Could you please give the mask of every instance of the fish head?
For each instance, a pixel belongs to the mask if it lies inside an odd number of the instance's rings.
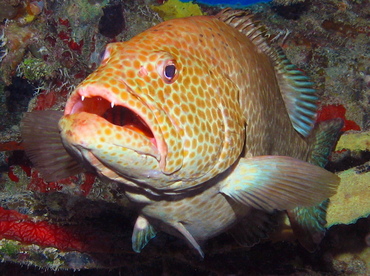
[[[64,114],[59,124],[63,143],[70,152],[89,163],[101,174],[113,180],[153,188],[157,190],[180,191],[194,187],[223,171],[234,162],[242,149],[244,127],[237,101],[237,91],[231,91],[232,86],[223,80],[216,70],[212,72],[202,52],[189,49],[193,47],[190,35],[167,33],[160,26],[128,41],[109,44],[106,49],[100,66],[78,86],[67,101]]]

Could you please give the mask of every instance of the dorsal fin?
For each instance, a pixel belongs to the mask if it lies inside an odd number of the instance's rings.
[[[242,10],[233,10],[229,8],[223,10],[216,15],[217,18],[247,36],[260,50],[264,52],[268,55],[275,61],[273,50],[273,48],[269,45],[267,36],[268,36],[265,28],[259,21],[255,20],[254,15],[250,11]]]
[[[292,124],[296,131],[305,137],[309,135],[313,128],[315,122],[317,110],[317,98],[315,89],[313,88],[314,84],[308,77],[287,59],[280,47],[276,46],[270,46],[267,32],[264,26],[254,19],[254,15],[249,11],[225,9],[215,16],[245,35],[263,52],[269,56],[275,67],[276,75],[282,96]]]
[[[288,60],[283,52],[279,47],[276,50],[277,57],[275,65],[279,86],[291,121],[295,130],[305,137],[308,137],[312,131],[316,120],[317,108],[317,103],[318,99],[314,85],[307,76]]]

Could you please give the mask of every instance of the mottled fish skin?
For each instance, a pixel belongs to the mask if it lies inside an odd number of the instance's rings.
[[[132,161],[122,157],[117,149],[121,145],[130,145],[134,140],[145,144],[149,139],[138,134],[128,135],[121,135],[104,127],[104,119],[96,117],[94,121],[100,120],[102,124],[91,146],[96,149],[103,148],[107,153],[111,150],[115,158],[108,154],[101,158],[113,159],[111,163],[124,162],[121,168],[115,167],[115,171],[122,171],[121,180],[128,182],[133,178],[158,189],[175,190],[187,189],[212,178],[231,166],[237,159],[242,151],[245,138],[245,119],[237,98],[241,96],[239,92],[249,85],[249,80],[241,78],[240,74],[250,74],[250,70],[243,65],[247,60],[240,62],[236,60],[230,64],[228,56],[243,56],[243,52],[256,47],[242,35],[214,17],[195,17],[190,20],[180,19],[172,22],[166,22],[148,30],[127,42],[108,44],[101,66],[84,81],[80,84],[67,103],[65,110],[65,116],[60,123],[63,139],[68,140],[65,144],[81,144],[92,131],[89,125],[78,126],[74,123],[75,130],[72,137],[67,134],[68,128],[65,122],[80,116],[79,112],[86,109],[90,97],[97,95],[107,99],[106,105],[113,104],[126,106],[142,117],[153,133],[160,156],[145,152],[148,164],[143,167],[141,155],[133,151]],[[172,63],[176,64],[176,76],[170,81],[163,76],[164,66]],[[122,176],[127,174],[127,164],[135,162],[135,166],[141,165],[140,175],[132,175],[128,180]],[[241,43],[230,35],[220,37],[216,33],[229,34],[230,30],[243,41]],[[81,102],[81,97],[85,97],[83,110],[78,108],[76,102]],[[250,89],[260,89],[254,86],[264,85],[268,90],[269,84],[255,83]],[[105,141],[116,139],[115,145],[105,146]],[[112,172],[104,170],[102,174],[111,177]],[[269,65],[270,72],[265,75],[274,74],[273,66]],[[202,44],[203,51],[196,49]],[[264,55],[264,62],[268,62],[268,58]],[[252,57],[252,63],[259,62]],[[258,109],[252,110],[257,116]],[[220,48],[226,51],[213,51]],[[255,149],[250,149],[252,156]],[[174,36],[177,39],[170,43]],[[241,87],[236,87],[239,82]]]
[[[102,62],[98,69],[79,85],[70,97],[66,105],[64,115],[59,122],[62,140],[68,152],[94,167],[97,173],[125,185],[127,194],[132,201],[145,204],[136,223],[133,236],[133,247],[138,253],[159,229],[184,238],[202,255],[199,242],[210,238],[226,230],[254,210],[259,209],[267,212],[317,204],[334,193],[339,181],[336,176],[320,168],[299,160],[307,160],[311,148],[304,136],[308,136],[313,126],[316,109],[316,99],[309,88],[301,88],[304,101],[302,110],[292,111],[295,102],[290,100],[288,84],[286,94],[281,89],[284,82],[284,68],[277,66],[280,60],[272,58],[260,31],[255,28],[249,15],[241,12],[246,19],[238,19],[238,13],[226,11],[217,16],[201,16],[167,21],[151,28],[126,42],[112,43],[107,46]],[[292,77],[292,81],[306,79],[301,75]]]
[[[65,144],[87,144],[86,138],[94,132],[94,140],[88,146],[90,152],[94,153],[89,147],[96,149],[103,148],[105,154],[95,153],[113,161],[108,164],[115,166],[115,172],[101,171],[108,177],[120,170],[126,175],[129,163],[136,162],[134,166],[141,164],[141,174],[130,177],[159,189],[176,190],[186,189],[212,178],[230,167],[240,156],[244,146],[245,156],[273,154],[287,155],[302,159],[307,153],[307,144],[293,128],[287,114],[275,75],[274,65],[266,54],[260,51],[251,40],[215,17],[202,16],[164,22],[140,34],[127,42],[109,44],[100,67],[84,81],[79,86],[71,96],[65,108],[66,115],[60,124],[63,138],[69,140]],[[156,153],[143,151],[147,159],[147,165],[143,166],[141,155],[133,156],[131,161],[123,157],[126,150],[119,146],[135,143],[146,144],[148,139],[136,133],[129,135],[120,134],[110,128],[102,117],[96,116],[92,121],[101,122],[98,132],[90,125],[75,123],[73,137],[68,136],[66,121],[75,119],[74,112],[88,109],[88,98],[95,96],[105,97],[108,101],[104,105],[126,106],[142,117],[153,132],[160,156]],[[165,65],[172,62],[176,64],[176,75],[172,81],[165,81],[162,70]],[[81,97],[85,98],[82,110],[77,107]],[[114,145],[105,146],[106,141],[115,140]],[[117,167],[117,162],[122,162],[121,168]],[[121,176],[123,181],[131,181]]]

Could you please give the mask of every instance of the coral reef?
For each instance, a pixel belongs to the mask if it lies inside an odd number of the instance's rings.
[[[178,6],[179,1],[171,0],[166,2],[153,0],[127,1],[115,0],[57,1],[5,0],[0,3],[0,146],[0,257],[5,261],[51,269],[120,268],[112,271],[91,271],[94,275],[141,274],[176,274],[180,275],[229,274],[307,274],[311,275],[368,274],[370,269],[370,244],[369,191],[370,69],[368,11],[370,7],[369,1],[342,1],[336,0],[288,1],[276,0],[272,3],[259,3],[249,7],[269,31],[272,42],[281,46],[293,63],[309,74],[317,84],[317,90],[322,99],[318,121],[341,117],[345,122],[342,136],[327,168],[338,173],[342,180],[338,193],[331,200],[327,218],[329,229],[319,251],[309,254],[293,242],[266,242],[248,250],[238,245],[226,234],[211,240],[205,246],[206,260],[198,261],[180,240],[161,234],[139,255],[132,252],[130,242],[133,223],[132,211],[128,206],[128,201],[118,186],[102,182],[91,175],[83,174],[53,183],[46,183],[32,167],[22,151],[19,133],[19,123],[23,112],[29,110],[62,109],[69,92],[99,64],[101,54],[106,43],[125,40],[165,19],[197,14],[217,12],[217,8],[197,5],[195,10],[189,10],[191,3],[182,3],[185,8]],[[7,263],[0,268],[3,274],[10,269],[24,275],[24,268]],[[112,15],[108,7],[121,7],[121,12]],[[118,27],[107,34],[111,22],[119,22]],[[30,236],[20,230],[28,228]]]
[[[35,27],[31,25],[23,26],[16,22],[9,22],[4,26],[2,26],[1,30],[5,39],[2,41],[5,41],[4,46],[6,54],[3,56],[2,61],[0,67],[1,77],[5,84],[9,85],[11,82],[11,76],[14,72],[20,62],[22,61],[26,51],[27,47],[37,40],[36,36],[37,37],[39,33]]]
[[[339,151],[343,150],[343,149],[355,151],[370,151],[370,132],[368,131],[366,132],[358,132],[360,133],[355,132],[347,133],[341,136],[341,137],[336,146],[336,150]]]
[[[328,227],[338,224],[348,224],[355,223],[360,218],[366,217],[370,216],[370,200],[369,202],[370,194],[369,184],[370,182],[370,164],[366,164],[341,172],[338,174],[341,179],[341,184],[338,189],[337,194],[330,198],[330,202],[327,215],[327,223]]]
[[[353,121],[363,130],[367,130],[370,126],[369,85],[369,68],[370,58],[368,47],[370,30],[365,10],[369,9],[367,1],[353,2],[346,2],[331,0],[325,1],[306,1],[294,7],[277,7],[273,6],[261,13],[256,10],[261,20],[276,39],[273,40],[280,44],[291,61],[307,72],[317,84],[317,90],[321,98],[323,106],[337,106],[342,105],[347,112],[347,119]]]
[[[156,6],[152,5],[151,8],[152,9],[159,14],[159,16],[165,20],[169,20],[169,19],[185,17],[192,16],[201,15],[203,14],[199,6],[190,2],[186,3],[184,3],[178,0],[169,0],[163,4],[159,6]]]
[[[268,2],[268,0],[237,0],[239,1],[231,0],[184,0],[180,0],[183,2],[193,2],[209,6],[215,6],[219,8],[223,8],[228,7],[241,9],[239,8],[245,8],[255,3],[260,2]]]
[[[103,11],[104,15],[100,18],[99,25],[99,33],[109,38],[113,38],[120,34],[123,30],[125,26],[125,24],[123,14],[122,4],[120,3],[113,5],[109,5],[103,8]]]
[[[273,3],[279,5],[287,6],[290,5],[295,4],[306,1],[307,0],[272,0]]]
[[[344,123],[342,130],[344,132],[351,130],[357,130],[357,131],[361,130],[360,126],[358,126],[356,122],[347,119],[346,116],[346,112],[347,112],[344,106],[342,105],[322,105],[318,112],[317,121],[317,122],[321,122],[327,120],[329,120],[335,118],[339,118],[343,119],[343,123]]]
[[[14,92],[13,83],[22,82],[22,86],[17,88],[20,91],[32,89],[36,97],[27,97],[27,102],[31,100],[30,109],[40,110],[53,107],[55,109],[62,108],[68,94],[82,80],[96,68],[105,46],[108,42],[127,40],[137,33],[144,30],[161,21],[158,15],[146,5],[140,4],[132,5],[128,2],[122,2],[122,13],[120,19],[124,18],[126,24],[122,25],[114,38],[102,35],[99,30],[99,26],[103,26],[104,18],[110,18],[110,14],[104,16],[104,9],[112,6],[106,1],[75,1],[69,0],[62,3],[51,1],[23,1],[19,8],[18,15],[13,18],[7,18],[0,26],[0,92],[3,116],[0,116],[0,148],[5,148],[19,140],[19,134],[16,130],[18,124],[22,115],[23,109],[14,110],[8,99],[16,97],[15,93],[26,94],[22,92]],[[25,8],[36,3],[44,8],[31,22],[21,24],[20,19],[31,13]],[[10,0],[0,4],[0,8],[16,5]],[[8,107],[12,109],[12,113],[7,112]]]

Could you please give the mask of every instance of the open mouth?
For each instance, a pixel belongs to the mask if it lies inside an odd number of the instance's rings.
[[[154,134],[141,116],[125,106],[117,105],[99,96],[95,96],[91,97],[80,97],[80,99],[75,102],[70,113],[71,114],[81,112],[85,112],[95,114],[102,117],[109,122],[115,125],[122,127],[128,128],[146,136],[148,138],[155,144]]]

